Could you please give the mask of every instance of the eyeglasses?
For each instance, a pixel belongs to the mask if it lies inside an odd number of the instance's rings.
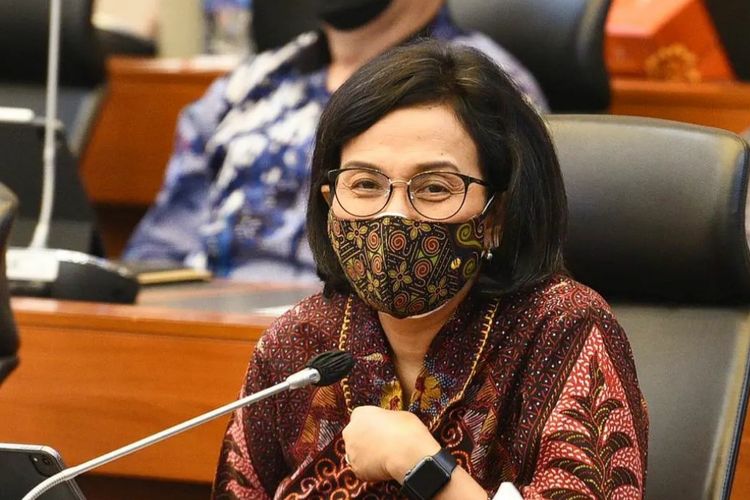
[[[410,203],[419,214],[428,219],[437,220],[449,219],[460,211],[465,202],[469,186],[474,183],[483,186],[489,186],[484,180],[453,172],[433,171],[419,173],[407,180],[393,180],[381,172],[370,168],[357,167],[331,170],[327,174],[335,198],[346,213],[356,217],[367,217],[378,213],[386,207],[390,199],[395,184],[402,184],[406,186]]]

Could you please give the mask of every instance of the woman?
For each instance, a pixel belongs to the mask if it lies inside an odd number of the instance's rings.
[[[566,214],[564,190],[555,153],[543,121],[502,71],[475,50],[450,48],[437,42],[425,42],[390,52],[362,68],[334,94],[322,116],[316,139],[307,229],[325,292],[302,302],[279,319],[260,340],[243,391],[252,392],[284,379],[314,353],[337,348],[351,352],[357,363],[348,378],[333,386],[294,392],[237,412],[228,428],[215,484],[216,497],[281,498],[451,498],[642,498],[646,465],[647,417],[627,339],[601,296],[564,275],[561,250]]]

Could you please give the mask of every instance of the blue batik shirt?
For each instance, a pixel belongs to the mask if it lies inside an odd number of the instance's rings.
[[[175,150],[168,164],[164,183],[156,200],[131,237],[124,254],[125,260],[165,260],[212,270],[218,276],[250,281],[318,282],[312,256],[306,240],[305,219],[310,173],[310,162],[317,122],[331,94],[326,88],[328,54],[324,36],[317,31],[302,35],[281,48],[253,56],[228,75],[214,82],[203,97],[183,110],[178,120]],[[450,19],[444,8],[425,31],[434,38],[474,47],[492,57],[515,81],[521,90],[542,110],[547,106],[534,79],[513,57],[483,34],[459,30]]]

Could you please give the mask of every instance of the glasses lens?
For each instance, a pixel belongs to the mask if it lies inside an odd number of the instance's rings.
[[[349,213],[356,216],[367,216],[375,214],[384,208],[388,200],[390,180],[383,174],[369,170],[352,168],[339,171],[335,184],[335,196],[342,208]]]
[[[459,175],[447,172],[426,172],[413,177],[409,189],[413,206],[423,216],[432,219],[446,219],[454,215],[462,208],[466,195],[466,184],[463,178]]]

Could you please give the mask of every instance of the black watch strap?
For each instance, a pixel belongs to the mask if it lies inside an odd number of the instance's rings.
[[[443,448],[437,454],[424,458],[413,468],[406,474],[403,485],[400,492],[412,500],[427,500],[433,498],[450,480],[453,471],[457,465],[456,460],[449,451]]]

